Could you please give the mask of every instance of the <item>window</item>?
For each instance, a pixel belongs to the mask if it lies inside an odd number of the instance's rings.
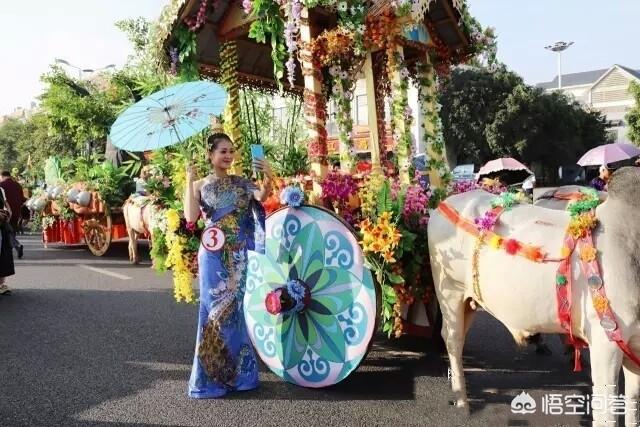
[[[355,124],[360,125],[364,125],[362,126],[368,125],[368,104],[367,95],[366,94],[362,95],[358,95],[356,98],[355,107],[356,113]]]

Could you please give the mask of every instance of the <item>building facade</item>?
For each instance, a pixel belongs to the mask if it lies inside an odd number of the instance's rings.
[[[626,114],[633,108],[635,101],[629,90],[630,82],[635,81],[640,83],[640,70],[636,70],[616,64],[608,69],[562,75],[562,87],[558,89],[558,80],[557,76],[553,81],[538,84],[537,86],[548,92],[559,90],[570,96],[588,109],[596,110],[602,113],[610,123],[609,136],[609,142],[630,143],[628,135],[628,125],[625,119]]]

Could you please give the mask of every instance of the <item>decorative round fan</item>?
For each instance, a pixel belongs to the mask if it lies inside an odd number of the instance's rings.
[[[364,258],[356,237],[349,227],[329,211],[317,207],[303,206],[298,208],[285,208],[273,213],[266,219],[266,250],[264,255],[249,251],[249,264],[244,306],[247,327],[254,345],[261,358],[272,371],[287,381],[301,386],[318,388],[337,384],[356,369],[365,356],[374,331],[377,316],[376,293],[371,271],[364,266]]]

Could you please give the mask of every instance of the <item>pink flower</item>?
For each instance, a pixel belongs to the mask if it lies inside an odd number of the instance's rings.
[[[242,6],[246,14],[250,14],[252,10],[253,5],[251,1],[252,0],[243,0],[242,2]]]
[[[197,229],[197,223],[195,222],[189,222],[191,221],[187,222],[185,228],[186,226],[187,231],[191,232],[195,232]]]

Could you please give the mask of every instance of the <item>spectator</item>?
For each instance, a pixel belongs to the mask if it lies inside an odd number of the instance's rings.
[[[608,166],[605,164],[600,167],[599,172],[599,176],[595,178],[590,182],[590,186],[599,191],[606,191],[607,184],[611,174],[611,171]]]
[[[10,227],[9,223],[11,215],[11,211],[6,201],[4,190],[0,187],[0,295],[5,295],[10,294],[11,291],[5,283],[6,277],[15,274],[13,261],[12,246],[10,238]]]
[[[2,171],[0,174],[0,188],[4,189],[5,197],[5,203],[9,208],[12,213],[8,226],[10,230],[9,237],[12,247],[18,252],[18,258],[23,258],[23,247],[17,239],[15,233],[19,226],[20,219],[23,205],[26,200],[23,191],[22,186],[12,178],[10,171]]]

